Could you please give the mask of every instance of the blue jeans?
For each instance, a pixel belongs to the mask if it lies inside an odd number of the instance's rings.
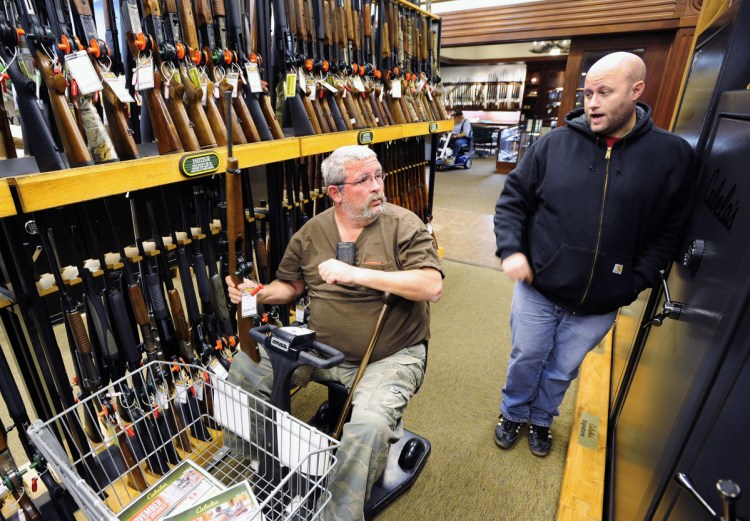
[[[460,149],[464,146],[468,144],[468,139],[464,137],[463,137],[455,139],[453,145],[453,154],[454,160],[458,158]]]
[[[501,408],[502,415],[511,421],[526,422],[547,428],[559,413],[558,408],[571,382],[577,377],[579,369],[587,353],[598,345],[613,325],[617,311],[599,315],[574,315],[551,302],[531,286],[523,282],[518,282],[515,287],[510,316],[512,346]]]

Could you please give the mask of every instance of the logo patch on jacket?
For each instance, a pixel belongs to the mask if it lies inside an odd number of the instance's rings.
[[[623,269],[623,265],[619,264],[615,264],[613,268],[612,272],[619,275],[622,274]]]

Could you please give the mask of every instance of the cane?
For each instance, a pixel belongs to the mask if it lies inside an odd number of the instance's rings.
[[[375,346],[381,333],[388,309],[393,299],[389,292],[384,292],[384,302],[367,349],[363,357],[342,410],[336,427],[332,435],[332,437],[338,440],[342,432],[343,426],[347,419],[348,414],[351,408],[354,392],[366,369]]]

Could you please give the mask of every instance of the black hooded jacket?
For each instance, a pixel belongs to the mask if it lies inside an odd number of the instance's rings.
[[[503,259],[520,251],[527,256],[534,274],[533,286],[551,301],[569,311],[585,314],[607,313],[632,302],[642,290],[659,282],[658,270],[665,268],[674,255],[689,211],[693,185],[693,152],[686,140],[653,125],[650,107],[638,102],[636,124],[629,134],[608,149],[604,136],[594,134],[586,122],[583,109],[572,110],[565,118],[567,126],[555,129],[538,140],[530,147],[515,170],[509,174],[496,206],[494,221],[497,244],[496,255]]]

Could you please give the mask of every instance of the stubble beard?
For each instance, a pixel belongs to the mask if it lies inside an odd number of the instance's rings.
[[[363,207],[358,207],[353,205],[347,201],[342,201],[341,206],[345,213],[354,221],[359,224],[366,226],[375,221],[381,214],[385,212],[385,204],[387,200],[384,194],[380,194],[369,196]],[[375,208],[370,207],[371,203],[375,201],[381,201],[381,205]]]

